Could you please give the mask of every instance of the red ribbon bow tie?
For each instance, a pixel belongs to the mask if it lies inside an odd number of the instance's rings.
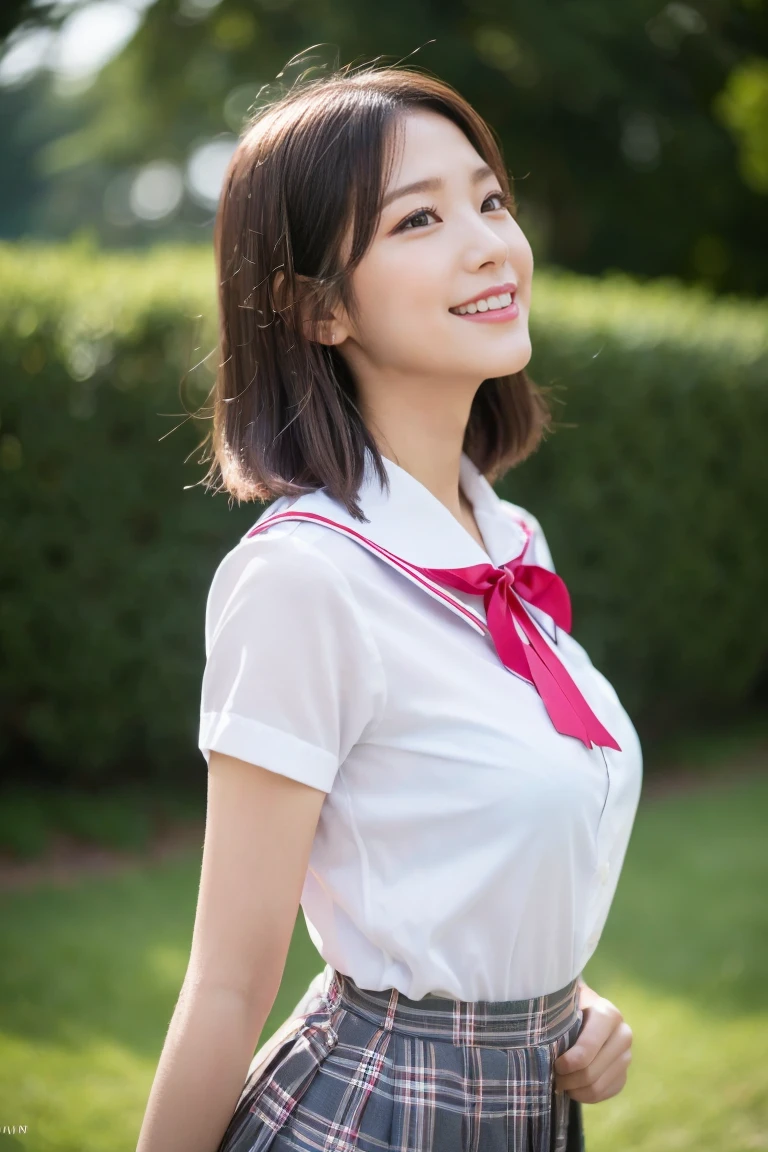
[[[524,563],[519,557],[497,568],[490,564],[478,564],[456,569],[418,568],[426,577],[468,593],[483,596],[488,628],[499,656],[505,666],[535,685],[556,730],[562,734],[576,737],[589,748],[594,744],[621,750],[619,745],[597,718],[558,656],[544,639],[520,602],[519,597],[548,614],[561,629],[570,633],[572,620],[570,596],[562,578],[542,566]],[[513,620],[518,621],[529,642],[525,643],[518,634]]]
[[[487,627],[503,664],[535,686],[557,731],[578,738],[590,749],[593,743],[621,751],[618,744],[597,718],[556,653],[543,638],[520,602],[519,597],[548,614],[560,628],[567,632],[571,630],[571,603],[566,585],[558,575],[538,565],[523,563],[520,556],[497,568],[490,564],[479,564],[452,569],[422,567],[403,560],[348,526],[311,511],[288,510],[268,516],[246,534],[251,537],[268,529],[274,522],[300,520],[322,523],[355,539],[412,577],[416,571],[438,584],[443,583],[468,593],[484,596]],[[515,619],[530,642],[525,643],[516,631]]]

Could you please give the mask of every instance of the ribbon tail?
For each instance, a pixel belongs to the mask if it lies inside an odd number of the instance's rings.
[[[591,748],[591,741],[584,724],[553,675],[531,644],[525,648],[531,677],[535,685],[556,730],[562,734],[577,737],[587,748]]]
[[[520,613],[516,613],[531,643],[524,648],[532,677],[555,727],[561,734],[572,735],[579,739],[589,748],[594,744],[621,751],[620,746],[599,720],[559,659],[539,634],[523,612],[524,620]]]
[[[509,604],[499,585],[493,589],[486,603],[486,617],[489,630],[498,654],[502,662],[506,667],[526,680],[530,679],[529,665],[526,658],[527,646],[517,634]]]

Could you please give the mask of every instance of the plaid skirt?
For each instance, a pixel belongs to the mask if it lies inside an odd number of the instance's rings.
[[[349,976],[327,965],[312,982],[293,1013],[255,1056],[237,1105],[217,1152],[546,1152],[585,1152],[580,1103],[554,1088],[554,1061],[575,1042],[583,1022],[578,1004],[578,978],[556,992],[526,1000],[469,1002],[429,995],[412,1001],[395,989],[376,991],[360,989]]]

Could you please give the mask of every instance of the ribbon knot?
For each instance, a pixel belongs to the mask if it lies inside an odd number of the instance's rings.
[[[490,564],[478,564],[456,569],[418,568],[428,578],[470,594],[483,595],[487,626],[499,656],[505,666],[535,686],[557,731],[578,738],[589,748],[594,744],[621,750],[619,745],[596,716],[560,659],[541,634],[521,602],[525,601],[549,615],[558,627],[570,634],[572,623],[570,596],[562,577],[538,565],[523,563],[522,558],[518,557],[498,568]]]
[[[618,744],[595,715],[555,651],[547,643],[523,605],[522,600],[544,611],[565,632],[571,631],[571,603],[567,588],[561,577],[545,568],[521,561],[524,553],[499,567],[484,563],[454,569],[422,567],[402,559],[350,527],[311,511],[289,510],[274,514],[257,524],[246,536],[250,537],[266,530],[275,522],[301,520],[321,523],[349,535],[413,579],[417,571],[438,584],[446,584],[470,594],[483,596],[486,612],[486,624],[500,658],[505,666],[535,686],[557,731],[581,740],[589,749],[594,744],[621,750]]]

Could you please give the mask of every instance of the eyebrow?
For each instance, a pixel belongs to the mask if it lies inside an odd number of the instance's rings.
[[[440,177],[432,177],[405,185],[386,194],[382,202],[382,210],[396,199],[415,192],[430,191],[436,191],[445,186],[445,180]],[[470,183],[474,186],[489,176],[495,175],[494,170],[489,165],[485,164],[471,172]]]

